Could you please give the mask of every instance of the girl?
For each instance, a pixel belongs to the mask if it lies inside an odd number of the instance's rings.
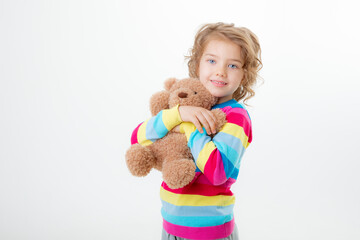
[[[262,68],[260,47],[257,37],[249,29],[236,27],[232,24],[217,23],[203,25],[197,33],[188,63],[190,77],[198,78],[199,80],[211,94],[219,98],[218,102],[212,109],[219,108],[226,114],[227,122],[221,130],[212,138],[208,135],[215,132],[215,118],[210,111],[199,107],[187,106],[179,106],[164,110],[155,116],[140,124],[133,132],[131,142],[146,145],[164,136],[172,129],[185,134],[196,165],[196,176],[190,184],[180,189],[171,189],[163,181],[160,191],[162,206],[163,228],[162,239],[238,239],[237,228],[234,221],[233,209],[235,198],[230,188],[238,177],[240,162],[245,151],[252,139],[251,119],[243,103],[238,103],[239,100],[247,100],[255,94],[252,88],[256,82],[258,71]],[[156,132],[160,136],[153,136]]]

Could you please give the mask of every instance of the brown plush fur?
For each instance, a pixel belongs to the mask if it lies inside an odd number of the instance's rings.
[[[177,132],[170,131],[166,136],[147,146],[142,146],[139,144],[133,144],[126,153],[126,163],[131,173],[136,176],[145,176],[154,168],[162,171],[164,180],[169,187],[175,189],[184,187],[192,181],[195,175],[195,166],[193,157],[187,145],[187,140],[185,135]],[[170,77],[164,84],[165,91],[158,92],[150,98],[150,110],[153,116],[154,116],[162,110],[171,108],[179,104],[182,106],[196,106],[205,108],[210,110],[212,106],[216,104],[218,99],[209,93],[199,80],[191,78],[179,80]],[[212,110],[217,120],[216,123],[216,131],[220,130],[226,122],[226,114],[219,109]]]

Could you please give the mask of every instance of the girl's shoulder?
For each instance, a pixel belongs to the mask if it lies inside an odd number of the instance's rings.
[[[246,115],[250,118],[250,116],[244,104],[240,102],[238,102],[234,99],[229,100],[229,101],[214,105],[212,108],[213,109],[221,109],[226,113],[224,114],[228,114],[235,111],[236,112],[241,112]]]

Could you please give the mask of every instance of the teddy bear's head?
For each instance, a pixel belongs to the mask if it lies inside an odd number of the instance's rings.
[[[201,83],[200,80],[193,78],[187,78],[179,80],[175,78],[171,78],[166,80],[164,86],[165,90],[157,93],[152,96],[150,100],[150,109],[153,116],[162,110],[172,108],[178,104],[181,106],[196,106],[205,108],[210,110],[212,106],[216,104],[219,98],[213,96]]]

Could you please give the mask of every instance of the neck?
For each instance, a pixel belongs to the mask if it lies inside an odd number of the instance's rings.
[[[227,97],[223,97],[219,98],[218,102],[216,103],[218,104],[223,103],[232,99],[232,96],[225,96]]]

